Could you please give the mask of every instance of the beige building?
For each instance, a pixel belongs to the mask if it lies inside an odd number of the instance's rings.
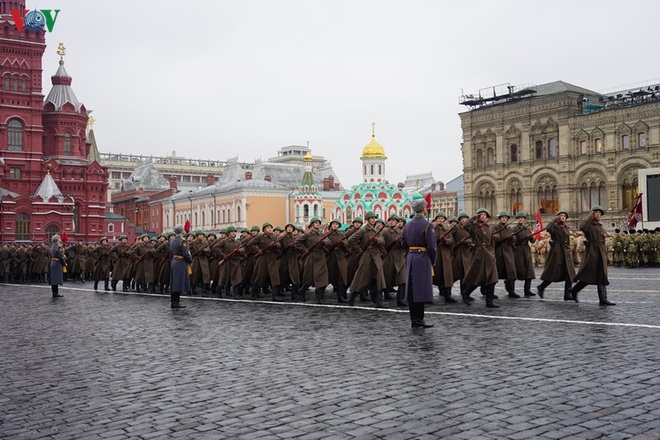
[[[464,166],[466,212],[473,213],[481,206],[494,213],[505,209],[514,214],[521,209],[534,214],[538,208],[547,216],[561,209],[566,210],[573,219],[580,217],[594,205],[600,205],[607,211],[606,224],[620,225],[632,208],[638,191],[638,170],[660,165],[660,87],[655,85],[604,95],[557,80],[548,84],[518,88],[509,86],[485,89],[477,95],[463,95],[459,101],[470,109],[460,114],[463,136],[462,150]]]

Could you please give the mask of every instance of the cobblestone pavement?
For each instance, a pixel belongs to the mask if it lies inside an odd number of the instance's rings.
[[[566,438],[652,439],[660,437],[660,269],[611,269],[609,296],[618,306],[600,307],[593,286],[580,293],[580,304],[563,302],[559,283],[548,288],[545,299],[507,299],[498,285],[501,309],[487,309],[482,298],[470,306],[440,302],[427,308],[427,321],[435,324],[434,329],[411,329],[406,309],[361,307],[183,298],[188,309],[170,310],[167,296],[94,292],[88,284],[67,284],[60,290],[66,297],[52,300],[48,286],[0,285],[2,345],[0,384],[0,438],[15,439],[54,438],[58,439],[189,438],[193,439],[274,438],[318,439],[333,438],[385,439]]]

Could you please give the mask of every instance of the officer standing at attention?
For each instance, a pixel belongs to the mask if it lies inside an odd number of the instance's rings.
[[[193,262],[188,246],[188,242],[182,236],[184,229],[182,225],[178,225],[174,227],[174,237],[170,245],[172,255],[170,284],[171,294],[171,308],[185,308],[186,306],[180,304],[180,299],[181,291],[190,291],[190,282],[189,267]]]
[[[51,260],[49,268],[50,274],[50,281],[52,292],[52,297],[55,298],[64,296],[58,292],[58,287],[63,284],[63,276],[64,268],[67,264],[62,250],[62,242],[59,235],[56,234],[51,237],[52,245],[50,251]]]
[[[433,302],[433,267],[437,254],[436,236],[433,225],[426,220],[427,212],[426,202],[421,196],[415,195],[411,204],[412,208],[416,214],[414,218],[405,225],[402,234],[401,247],[408,251],[407,262],[406,297],[409,307],[412,328],[426,328],[433,327],[433,324],[429,324],[424,321],[425,302]]]

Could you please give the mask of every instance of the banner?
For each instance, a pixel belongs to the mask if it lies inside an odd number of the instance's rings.
[[[537,209],[536,220],[536,228],[535,233],[536,231],[535,239],[539,242],[541,238],[539,230],[543,229],[542,219],[541,216],[540,209],[541,208]]]
[[[636,202],[631,212],[628,216],[628,228],[635,228],[638,222],[643,221],[642,194],[640,192],[637,196]]]

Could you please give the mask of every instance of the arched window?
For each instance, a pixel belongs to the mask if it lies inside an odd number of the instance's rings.
[[[226,223],[226,212],[223,208],[222,213],[222,222],[223,224]]]
[[[512,144],[510,147],[510,162],[513,163],[517,163],[518,161],[518,148],[517,144]]]
[[[241,207],[239,206],[238,205],[236,210],[237,212],[237,222],[238,222],[242,221],[241,214]]]
[[[46,228],[46,232],[45,232],[49,242],[52,240],[53,235],[59,234],[59,229],[57,225],[50,225]]]
[[[559,202],[557,189],[557,185],[553,184],[547,184],[547,185],[539,187],[537,195],[538,197],[538,205],[540,208],[542,213],[554,213],[559,210]]]
[[[10,90],[11,86],[11,78],[9,75],[5,75],[7,76],[4,76],[4,86],[5,90]]]
[[[594,141],[595,153],[603,153],[604,151],[604,147],[603,142],[601,138],[596,138]]]
[[[519,211],[523,210],[522,193],[520,188],[512,188],[510,191],[510,200],[511,214],[514,215]]]
[[[548,158],[556,158],[558,154],[557,147],[557,142],[555,138],[552,138],[548,140]]]
[[[319,205],[315,204],[313,206],[313,215],[314,217],[318,217],[318,206]]]
[[[306,219],[309,217],[309,205],[305,203],[303,206],[303,218]]]
[[[66,132],[64,135],[64,155],[69,156],[71,155],[71,137],[70,133]]]
[[[483,159],[483,150],[479,149],[477,149],[476,152],[476,166],[477,168],[481,168],[484,166]]]
[[[30,238],[31,224],[29,215],[25,213],[21,213],[16,216],[16,229],[15,240],[29,240]]]
[[[637,196],[638,192],[638,182],[636,177],[631,179],[624,179],[621,187],[622,193],[622,210],[631,211],[636,201]]]
[[[199,225],[198,220],[198,213],[196,212],[194,212],[194,225],[197,226]]]
[[[477,197],[479,207],[482,207],[489,211],[493,216],[496,208],[495,201],[495,197],[494,188],[490,185],[487,184],[481,188],[478,194],[478,199]]]
[[[581,195],[581,210],[584,212],[590,211],[591,207],[595,205],[599,205],[603,207],[607,206],[607,196],[605,184],[604,182],[592,182],[588,185],[586,182],[581,185],[580,197]]]
[[[201,213],[201,218],[202,226],[206,226],[205,212],[203,209]]]
[[[228,208],[227,211],[227,222],[230,223],[231,223],[231,208]]]
[[[23,151],[23,125],[21,121],[17,119],[11,119],[8,124],[8,151]]]
[[[487,153],[487,164],[490,166],[495,164],[495,153],[493,148],[488,148]]]
[[[114,229],[114,225],[113,223],[109,223],[108,225],[108,229],[107,232],[110,233],[114,233],[115,227]]]
[[[539,140],[540,141],[536,141],[535,146],[535,158],[538,160],[543,159],[543,142]]]

